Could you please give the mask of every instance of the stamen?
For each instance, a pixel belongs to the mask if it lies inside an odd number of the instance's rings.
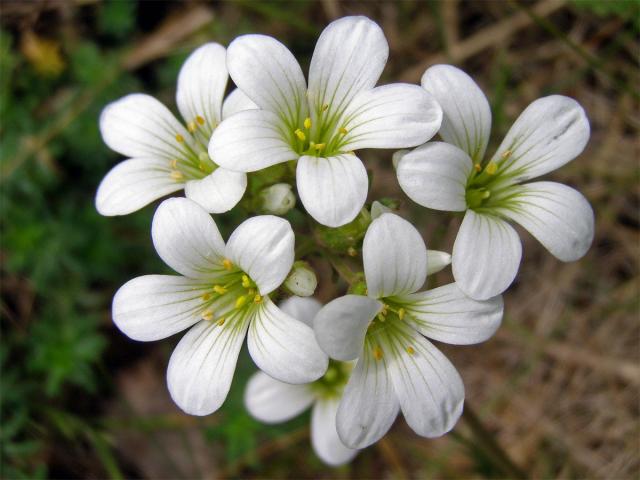
[[[207,301],[210,300],[211,296],[211,294],[209,293],[204,293],[201,297],[203,301]]]
[[[489,198],[491,194],[492,193],[488,190],[487,190],[482,193],[481,197],[483,200]]]
[[[170,177],[175,180],[180,180],[184,178],[184,175],[179,171],[175,170],[171,172]]]
[[[339,133],[343,135],[345,135],[349,132],[348,131],[346,128],[342,127],[339,128]]]
[[[213,312],[209,310],[206,310],[202,315],[202,319],[207,321],[211,321],[213,318]]]
[[[403,320],[406,312],[404,308],[399,308],[399,309],[397,313],[400,320]]]
[[[304,125],[305,129],[309,130],[310,129],[312,125],[311,118],[307,117],[304,121]]]
[[[347,251],[347,254],[352,257],[353,257],[357,256],[358,252],[357,251],[354,247],[350,246]]]
[[[482,168],[480,163],[476,163],[474,166],[474,169],[477,171],[475,172],[480,172]]]
[[[200,161],[198,166],[201,171],[206,171],[206,167],[204,163],[201,161]]]
[[[294,132],[298,139],[302,141],[304,141],[306,140],[306,136],[302,130],[300,129],[296,129]]]
[[[243,275],[242,278],[242,285],[244,288],[248,288],[251,286],[251,282],[248,276],[247,275]]]
[[[213,289],[215,293],[222,295],[226,293],[227,293],[227,289],[219,285],[214,285]]]
[[[175,170],[176,168],[177,170],[177,159],[173,159],[170,163],[171,168]]]
[[[485,168],[486,173],[490,175],[494,175],[497,172],[498,166],[495,162],[490,162]]]
[[[326,111],[329,107],[329,105],[327,104],[323,104],[322,107],[322,111]]]
[[[413,355],[415,352],[414,348],[412,346],[408,346],[407,345],[406,350],[410,355]]]
[[[181,134],[177,134],[176,133],[175,138],[178,143],[182,143],[184,142],[184,138]]]
[[[197,115],[195,119],[198,124],[203,125],[205,123],[205,119],[202,116],[198,115]]]
[[[510,148],[503,153],[501,157],[502,159],[506,159],[510,157],[512,153],[512,151]]]
[[[219,326],[223,326],[224,324],[226,319],[224,317],[220,317],[218,321],[217,320],[217,325]]]
[[[260,294],[256,294],[253,299],[254,303],[258,304],[262,302],[262,296]]]
[[[196,123],[194,122],[188,122],[187,127],[187,128],[190,133],[194,133],[197,129],[198,128]]]
[[[383,355],[383,353],[382,349],[378,346],[375,346],[373,350],[373,355],[376,360],[378,360],[382,359]]]
[[[325,142],[320,144],[315,144],[314,147],[318,152],[322,151],[326,146]]]
[[[246,304],[247,300],[247,296],[241,296],[237,298],[235,304],[235,308],[240,308]]]
[[[225,258],[222,263],[224,268],[229,271],[231,271],[233,268],[233,264],[230,260]]]
[[[377,314],[377,318],[382,322],[386,322],[384,321],[386,320],[385,313],[381,312]]]

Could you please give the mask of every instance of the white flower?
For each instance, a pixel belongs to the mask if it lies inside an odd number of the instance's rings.
[[[228,393],[243,340],[248,331],[248,351],[258,367],[274,377],[289,383],[305,383],[319,378],[326,371],[328,360],[315,341],[312,329],[281,311],[269,298],[269,294],[281,285],[291,268],[294,257],[294,235],[287,220],[272,216],[257,216],[244,221],[231,235],[226,246],[211,216],[189,199],[175,198],[164,201],[158,208],[153,218],[152,235],[155,248],[164,262],[182,276],[164,275],[148,275],[133,279],[119,289],[113,300],[113,317],[117,327],[132,339],[146,341],[161,339],[190,328],[175,348],[170,360],[167,375],[168,387],[174,402],[187,413],[201,415],[212,413],[222,405]]]
[[[130,94],[106,106],[100,117],[100,130],[105,143],[113,150],[130,158],[115,166],[101,182],[96,197],[96,208],[101,215],[111,216],[131,213],[143,207],[152,201],[184,188],[186,196],[195,201],[211,213],[222,213],[234,207],[243,196],[247,182],[245,174],[218,167],[207,154],[207,147],[211,134],[221,120],[239,111],[257,107],[241,92],[237,89],[222,103],[228,78],[225,47],[210,42],[195,50],[184,63],[179,74],[177,92],[177,106],[186,124],[186,129],[166,107],[153,97],[143,94]]]
[[[466,212],[452,252],[452,267],[456,282],[465,293],[476,299],[490,298],[504,291],[514,281],[521,259],[521,241],[516,231],[506,220],[516,221],[542,243],[554,256],[563,261],[577,260],[586,253],[593,239],[594,231],[593,212],[587,200],[577,191],[562,184],[544,181],[521,183],[552,171],[569,162],[582,152],[589,138],[589,124],[583,109],[574,99],[556,95],[541,98],[530,104],[516,121],[491,159],[483,161],[490,134],[491,112],[487,99],[472,79],[459,69],[446,65],[438,65],[427,69],[421,83],[441,104],[444,114],[440,135],[445,142],[430,142],[402,156],[397,167],[398,178],[402,188],[411,199],[423,206],[439,210]]]
[[[319,344],[331,358],[343,361],[357,359],[357,363],[346,387],[337,412],[337,430],[344,444],[353,448],[363,448],[375,442],[385,434],[401,409],[409,426],[418,434],[427,437],[438,437],[453,428],[463,409],[464,386],[455,368],[426,337],[447,343],[465,345],[481,342],[489,338],[500,325],[503,309],[502,297],[498,296],[486,301],[476,301],[465,296],[455,283],[428,291],[418,292],[427,277],[427,251],[421,236],[411,224],[394,214],[384,213],[372,222],[365,236],[363,247],[364,272],[369,296],[347,295],[334,300],[323,307],[314,319],[314,329]]]
[[[434,136],[441,123],[442,111],[433,98],[417,85],[393,84],[375,87],[388,58],[388,45],[380,26],[365,17],[346,17],[333,22],[324,30],[319,38],[311,61],[308,87],[298,62],[288,49],[274,38],[262,35],[244,35],[233,41],[228,48],[227,64],[231,77],[238,87],[258,105],[261,109],[241,113],[222,122],[212,137],[209,147],[210,154],[222,167],[245,172],[255,171],[283,162],[297,160],[296,178],[298,193],[305,208],[314,219],[327,226],[336,227],[354,220],[364,204],[367,195],[368,181],[365,167],[353,151],[363,148],[400,148],[419,145]]]
[[[315,453],[326,463],[335,467],[348,462],[357,454],[357,450],[344,446],[338,436],[336,428],[336,416],[339,400],[351,370],[351,364],[347,363],[331,361],[328,369],[324,376],[313,383],[298,385],[292,385],[278,381],[261,372],[255,373],[249,381],[245,393],[245,404],[250,414],[257,419],[266,423],[278,423],[286,421],[296,416],[312,406],[311,423],[311,440]],[[311,298],[291,297],[281,304],[281,310],[304,322],[310,326],[321,305],[317,300]]]

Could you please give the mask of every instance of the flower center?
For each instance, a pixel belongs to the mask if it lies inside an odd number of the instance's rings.
[[[341,362],[331,359],[330,358],[328,368],[324,376],[310,384],[310,388],[315,394],[324,398],[334,398],[340,396],[348,380],[351,371],[353,367],[351,363]]]
[[[176,134],[174,139],[176,143],[173,147],[177,154],[169,163],[171,170],[170,177],[177,182],[184,182],[188,180],[200,179],[205,177],[212,173],[218,167],[208,155],[208,141],[216,125],[208,125],[203,116],[198,115],[191,121],[187,122],[187,129],[190,135],[188,139],[180,134]]]
[[[365,348],[368,348],[373,356],[377,360],[382,360],[385,355],[397,353],[398,345],[402,345],[405,351],[411,355],[415,355],[415,350],[399,327],[410,316],[402,306],[389,298],[379,300],[383,302],[383,306],[381,310],[370,324],[367,331],[365,339]]]
[[[468,208],[475,211],[479,211],[504,206],[512,193],[511,187],[514,183],[518,173],[509,171],[509,160],[511,156],[511,150],[507,150],[498,162],[491,161],[483,167],[481,163],[476,163],[472,172],[467,181],[465,197]]]
[[[243,316],[250,310],[262,303],[263,299],[259,292],[255,282],[244,272],[236,267],[230,260],[225,259],[222,264],[228,273],[219,278],[219,283],[213,284],[208,291],[202,294],[202,319],[222,326],[230,321]]]
[[[289,140],[293,149],[300,155],[307,155],[325,157],[332,156],[340,152],[344,137],[348,132],[346,128],[339,123],[340,115],[329,112],[329,105],[325,104],[318,108],[313,121],[311,117],[305,118],[301,125],[293,126]]]

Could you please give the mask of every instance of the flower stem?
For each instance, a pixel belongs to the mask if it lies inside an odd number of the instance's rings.
[[[474,445],[481,450],[502,473],[509,478],[525,479],[527,476],[513,461],[502,447],[498,443],[493,435],[482,422],[473,409],[467,400],[465,404],[462,417],[471,431],[475,440]]]

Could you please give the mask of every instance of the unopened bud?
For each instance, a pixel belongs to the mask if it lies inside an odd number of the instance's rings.
[[[313,269],[305,261],[298,261],[293,264],[293,267],[284,283],[285,288],[294,295],[302,297],[307,297],[313,295],[317,286],[317,278]]]
[[[435,250],[427,250],[427,257],[428,275],[436,273],[442,270],[451,263],[451,256],[449,253]]]
[[[291,185],[284,183],[279,183],[263,189],[260,193],[261,209],[264,213],[279,215],[284,215],[295,206],[296,200]]]

